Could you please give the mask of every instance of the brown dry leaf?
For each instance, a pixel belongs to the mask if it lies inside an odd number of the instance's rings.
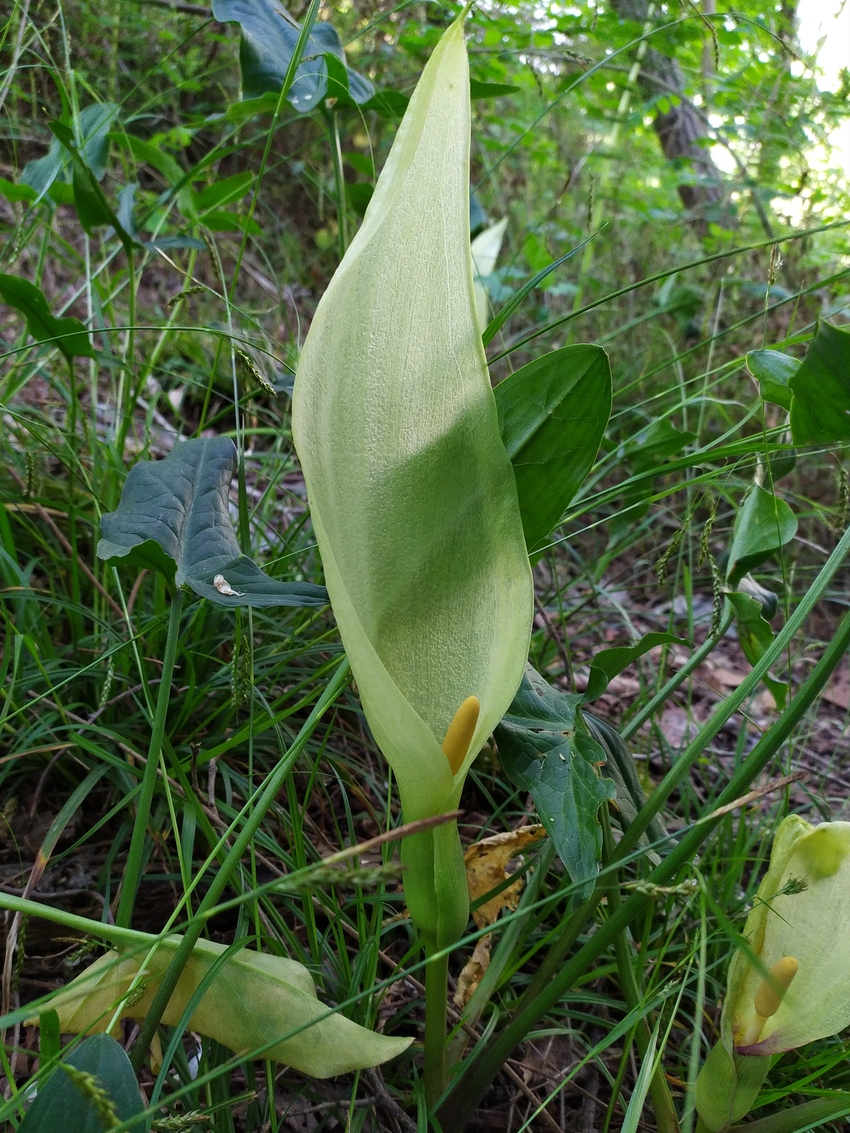
[[[662,712],[659,723],[661,732],[666,740],[674,750],[682,747],[695,738],[699,731],[700,726],[689,712],[678,706],[671,706]]]
[[[492,934],[488,934],[477,941],[472,955],[465,965],[458,978],[453,1000],[454,1005],[462,1010],[466,1005],[478,986],[490,963],[490,943]]]
[[[845,665],[838,671],[823,692],[821,697],[828,702],[844,710],[850,709],[850,673]]]
[[[489,837],[470,846],[465,855],[467,877],[470,899],[473,903],[510,877],[507,866],[526,846],[538,840],[546,834],[543,825],[535,824]],[[473,911],[473,919],[479,928],[494,923],[502,908],[512,910],[516,908],[521,890],[522,880],[518,880]]]

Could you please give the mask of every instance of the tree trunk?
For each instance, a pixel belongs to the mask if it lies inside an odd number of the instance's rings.
[[[684,77],[677,61],[648,46],[644,53],[637,81],[639,90],[648,101],[666,95],[676,100],[671,109],[657,112],[652,123],[666,159],[684,164],[694,175],[678,186],[679,195],[693,222],[702,235],[706,233],[710,222],[726,227],[734,227],[735,220],[721,170],[715,164],[707,147],[708,135],[703,117],[685,93]],[[650,19],[648,0],[612,0],[612,6],[620,17],[644,24]]]

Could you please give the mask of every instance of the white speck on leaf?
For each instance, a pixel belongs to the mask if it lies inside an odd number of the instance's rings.
[[[213,584],[216,590],[223,595],[228,596],[243,596],[245,592],[240,592],[233,589],[222,574],[217,574],[213,580]]]

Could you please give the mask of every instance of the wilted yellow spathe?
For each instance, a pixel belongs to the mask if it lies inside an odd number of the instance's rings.
[[[162,1017],[164,1023],[177,1026],[199,986],[210,984],[190,1016],[188,1027],[246,1056],[263,1047],[262,1057],[281,1062],[314,1077],[325,1078],[376,1065],[403,1052],[412,1040],[375,1034],[328,1008],[317,998],[312,976],[304,966],[289,959],[242,949],[226,960],[210,981],[210,972],[227,950],[227,946],[202,940],[197,942]],[[137,932],[138,948],[125,953],[107,952],[50,1000],[49,1007],[58,1013],[61,1032],[104,1032],[121,1003],[120,1017],[144,1020],[167,968],[183,938],[174,935],[163,940]]]

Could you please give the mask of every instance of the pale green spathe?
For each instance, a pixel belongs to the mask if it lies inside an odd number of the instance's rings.
[[[763,971],[787,955],[796,958],[800,967],[775,1014],[765,1021],[758,1042],[735,1047],[746,1055],[766,1055],[793,1049],[819,1038],[838,1033],[850,1025],[850,822],[836,822],[813,826],[794,815],[782,821],[774,841],[769,869],[759,889],[756,903],[747,920],[744,935],[764,969],[757,969],[742,950],[736,953],[730,966],[722,1029],[739,1045],[754,1014],[753,1000],[763,978]]]
[[[483,280],[493,273],[507,225],[507,217],[479,233],[471,245],[474,274],[474,292],[477,318],[481,334],[485,331],[489,323],[491,315],[490,301]]]
[[[265,1047],[261,1057],[281,1062],[314,1077],[325,1078],[376,1065],[403,1052],[413,1040],[379,1035],[330,1010],[317,998],[312,977],[303,965],[288,959],[244,949],[235,953],[220,967],[190,1017],[188,1028],[218,1041],[243,1056]],[[145,1018],[162,978],[182,939],[176,935],[160,941],[138,932],[138,949],[124,954],[107,952],[49,1001],[49,1007],[58,1013],[62,1032],[99,1032],[108,1028],[117,1007],[143,974],[143,995],[130,995],[119,1016],[140,1020]],[[210,971],[227,950],[225,945],[198,940],[162,1017],[165,1024],[177,1025],[195,992],[209,977]]]
[[[475,311],[468,225],[470,107],[468,69],[460,20],[446,31],[420,78],[363,222],[317,310],[298,367],[293,406],[293,434],[303,470],[330,597],[370,727],[396,776],[407,821],[440,813],[454,805],[471,762],[507,708],[522,677],[532,622],[532,584],[512,469],[502,443]],[[482,712],[465,762],[453,777],[440,745],[457,708],[470,695],[479,697]]]

